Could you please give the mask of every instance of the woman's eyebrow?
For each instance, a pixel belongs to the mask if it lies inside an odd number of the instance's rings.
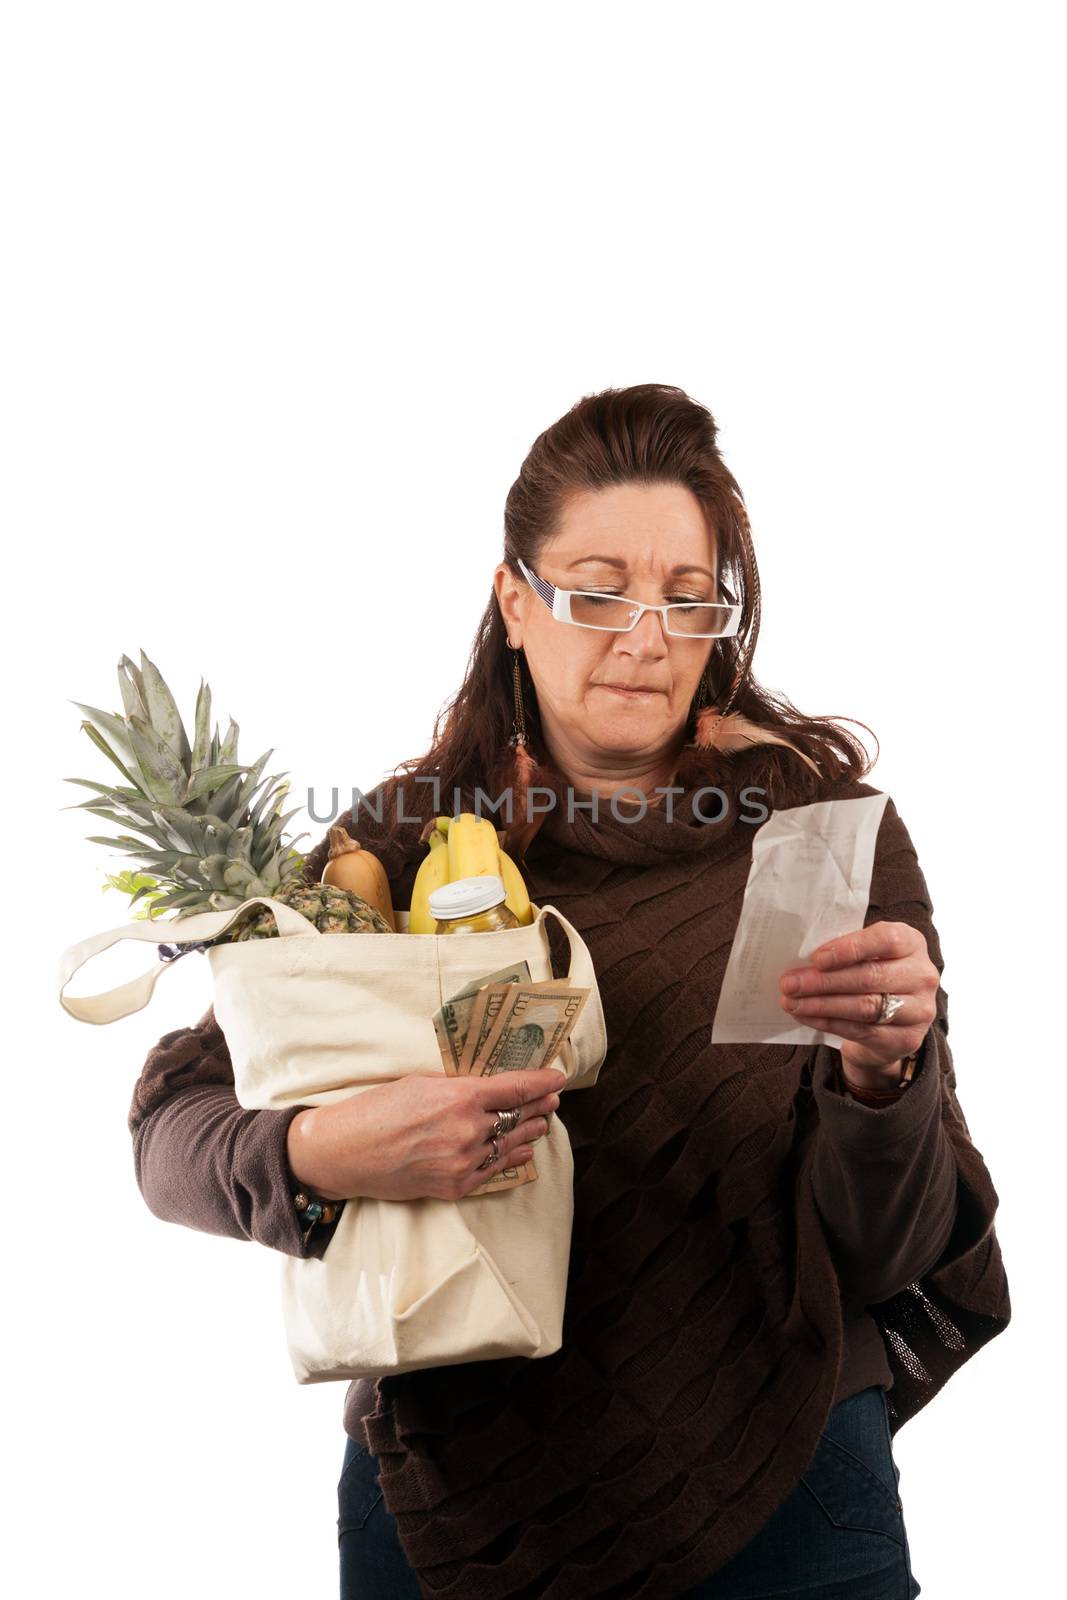
[[[611,566],[624,571],[628,570],[628,563],[620,558],[601,555],[589,555],[578,559],[568,565],[567,570],[585,564],[597,563]],[[671,569],[671,575],[678,576],[691,572],[700,572],[715,581],[715,575],[706,567],[695,564],[678,564]]]

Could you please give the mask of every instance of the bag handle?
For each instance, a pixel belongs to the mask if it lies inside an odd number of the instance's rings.
[[[120,941],[131,940],[153,943],[194,942],[213,939],[225,931],[241,913],[258,904],[271,908],[281,936],[322,938],[314,924],[286,904],[266,895],[247,899],[232,910],[200,913],[165,922],[132,922],[89,937],[68,948],[60,958],[58,972],[60,1004],[74,1019],[105,1025],[144,1008],[150,1000],[157,980],[174,962],[166,962],[116,988],[96,995],[69,997],[63,992],[73,975],[92,958]],[[605,1027],[595,971],[587,945],[567,918],[555,907],[549,904],[541,906],[541,916],[551,913],[562,927],[569,944],[571,982],[593,991],[585,1009],[594,1008],[587,1024],[599,1038],[605,1038]]]
[[[587,945],[570,922],[557,908],[550,904],[546,904],[541,907],[542,914],[551,913],[562,927],[567,937],[570,954],[570,967],[569,976],[577,986],[596,988],[595,972]]]
[[[213,939],[225,931],[238,916],[250,907],[264,905],[274,913],[280,936],[323,937],[313,923],[283,902],[268,896],[256,896],[246,900],[231,910],[199,913],[162,922],[132,923],[91,936],[68,948],[60,958],[58,971],[60,1003],[71,1016],[86,1022],[105,1024],[129,1015],[147,1005],[159,978],[174,962],[159,962],[155,969],[109,991],[84,997],[66,997],[63,992],[71,977],[90,959],[119,942],[128,939],[152,943],[195,942]]]
[[[595,969],[588,946],[568,919],[554,906],[547,904],[541,908],[543,914],[552,913],[566,934],[570,950],[569,979],[577,986],[591,990],[574,1031],[563,1047],[564,1051],[570,1050],[575,1063],[575,1072],[568,1077],[567,1088],[571,1089],[589,1086],[595,1083],[607,1046],[607,1030]]]

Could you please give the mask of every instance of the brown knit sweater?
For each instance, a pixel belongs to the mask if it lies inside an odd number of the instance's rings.
[[[532,899],[558,906],[585,937],[596,965],[608,1029],[608,1052],[595,1087],[564,1094],[559,1112],[573,1147],[575,1210],[563,1348],[550,1358],[470,1363],[350,1384],[344,1428],[377,1454],[384,1499],[424,1594],[445,1599],[668,1600],[716,1571],[753,1537],[808,1467],[833,1404],[873,1383],[885,1386],[894,1432],[1011,1319],[1008,1289],[993,1221],[999,1198],[957,1102],[943,987],[913,1085],[899,1101],[874,1109],[837,1092],[831,1074],[838,1053],[825,1046],[710,1044],[713,1017],[745,888],[756,827],[742,821],[743,762],[715,780],[731,799],[722,822],[704,822],[692,807],[696,767],[682,762],[672,821],[655,805],[638,821],[580,812],[568,821],[564,782],[543,766],[535,778],[557,798],[522,862]],[[130,1109],[137,1182],[157,1217],[302,1255],[286,1157],[286,1128],[298,1109],[249,1111],[237,1105],[226,1044],[210,1010],[195,1026],[167,1033],[147,1057]],[[944,970],[929,893],[907,831],[889,797],[878,834],[868,922],[896,919],[921,929],[938,970]],[[378,825],[363,804],[341,821],[384,861],[397,907],[405,907],[423,850],[416,825]],[[820,798],[850,798],[879,791],[858,782],[825,789]],[[307,876],[317,880],[327,855],[325,838],[308,859]],[[309,1246],[317,1254],[329,1244],[329,1228]],[[554,959],[566,955],[551,920]]]

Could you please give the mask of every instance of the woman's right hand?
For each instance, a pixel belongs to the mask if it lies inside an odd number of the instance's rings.
[[[426,1197],[457,1201],[499,1170],[532,1157],[532,1143],[547,1132],[549,1114],[558,1106],[565,1073],[551,1066],[534,1070],[500,1073],[488,1078],[416,1074],[361,1090],[340,1100],[303,1109],[289,1124],[287,1143],[289,1165],[295,1179],[325,1200],[361,1197],[404,1201]],[[521,1118],[514,1130],[497,1138],[498,1159],[488,1168],[478,1166],[491,1154],[490,1133],[499,1111],[521,1107]]]

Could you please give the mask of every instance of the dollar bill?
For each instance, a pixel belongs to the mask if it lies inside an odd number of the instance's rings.
[[[464,1199],[491,1193],[503,1192],[536,1180],[537,1174],[533,1159],[519,1165],[495,1170],[486,1181],[462,1197]]]
[[[454,1000],[472,996],[481,988],[490,983],[510,983],[518,981],[530,982],[529,963],[525,960],[521,960],[471,981],[450,998]]]
[[[472,1061],[471,1071],[482,1077],[511,1071],[535,1070],[551,1063],[572,1031],[591,991],[570,988],[565,980],[502,987],[493,1025]],[[536,1169],[532,1159],[522,1164],[495,1172],[467,1197],[502,1191],[536,1179]]]
[[[492,1026],[479,1041],[474,1059],[480,1076],[492,1076],[501,1071],[536,1070],[552,1063],[576,1025],[591,991],[570,987],[566,980],[527,985],[518,984],[502,990]],[[464,1052],[464,1065],[474,1037],[474,1021]]]
[[[571,989],[565,979],[531,982],[528,963],[524,960],[473,980],[448,998],[432,1019],[444,1068],[449,1075],[476,1075],[534,1068],[551,1063],[573,1028],[589,991]],[[469,1196],[504,1191],[537,1179],[536,1167],[533,1160],[497,1170]],[[523,999],[510,1032],[506,1024],[521,991]]]
[[[448,998],[433,1018],[436,1037],[445,1071],[450,1075],[458,1075],[472,1015],[479,992],[487,986],[530,982],[529,964],[524,960],[474,980]]]
[[[481,1070],[476,1065],[482,1058],[485,1042],[494,1031],[499,1019],[519,985],[493,983],[482,986],[473,998],[463,1045],[457,1068],[459,1074],[467,1075]]]

